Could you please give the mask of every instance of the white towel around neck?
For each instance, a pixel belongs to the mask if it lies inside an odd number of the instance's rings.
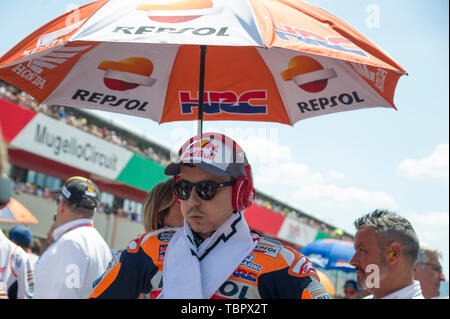
[[[172,237],[165,254],[163,273],[163,292],[157,297],[163,299],[209,299],[231,275],[239,265],[253,250],[257,243],[256,237],[251,234],[242,212],[235,212],[226,222],[209,237],[202,242],[197,249],[191,229],[187,222]]]

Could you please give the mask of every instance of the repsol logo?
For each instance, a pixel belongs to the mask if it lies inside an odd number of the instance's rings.
[[[127,110],[134,110],[138,111],[145,112],[148,105],[148,101],[141,101],[136,99],[120,98],[116,96],[97,92],[91,92],[87,90],[78,89],[72,97],[71,99],[80,101],[93,103],[99,105],[107,105],[113,107],[119,107],[123,108]]]
[[[118,26],[112,31],[116,33],[127,34],[132,34],[139,35],[151,33],[156,34],[183,34],[187,33],[198,36],[211,36],[226,37],[230,36],[228,33],[228,27],[222,27],[218,29],[211,27],[194,28],[192,27],[179,28],[169,27],[142,26],[139,27]]]
[[[238,299],[248,299],[246,296],[249,286],[245,285],[239,285],[236,283],[232,281],[225,281],[225,282],[219,289],[219,293],[226,297],[233,299],[237,296]]]
[[[357,92],[355,91],[351,93],[344,93],[337,96],[325,97],[313,99],[306,101],[298,102],[297,104],[302,114],[303,113],[318,111],[323,110],[337,106],[346,105],[351,105],[361,103],[365,101],[365,100],[359,97]]]
[[[65,138],[55,133],[51,133],[45,125],[37,124],[34,139],[34,141],[52,150],[53,154],[56,155],[65,154],[93,164],[102,167],[115,171],[118,158],[113,154],[107,154],[97,151],[95,145],[88,143],[79,143],[75,137]]]

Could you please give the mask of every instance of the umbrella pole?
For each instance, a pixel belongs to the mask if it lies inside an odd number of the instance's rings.
[[[198,112],[198,134],[202,134],[203,128],[203,120],[204,98],[204,90],[205,68],[205,64],[206,48],[205,44],[200,46],[201,51],[200,62],[200,70],[199,91],[199,99]]]

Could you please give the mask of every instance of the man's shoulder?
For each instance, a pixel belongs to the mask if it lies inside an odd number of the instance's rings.
[[[265,264],[264,265],[265,272],[276,271],[276,270],[288,268],[288,274],[297,277],[303,277],[312,276],[318,278],[317,273],[311,261],[302,254],[291,247],[287,246],[276,240],[271,238],[261,236],[256,246],[250,255],[250,259],[253,254],[254,256],[254,261]]]

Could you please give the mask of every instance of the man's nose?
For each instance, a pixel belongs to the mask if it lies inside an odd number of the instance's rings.
[[[192,206],[199,206],[201,203],[201,199],[198,195],[195,186],[192,187],[191,193],[188,199],[187,198],[188,203]]]
[[[352,266],[356,266],[358,265],[357,258],[357,254],[355,253],[350,261],[350,263]]]

